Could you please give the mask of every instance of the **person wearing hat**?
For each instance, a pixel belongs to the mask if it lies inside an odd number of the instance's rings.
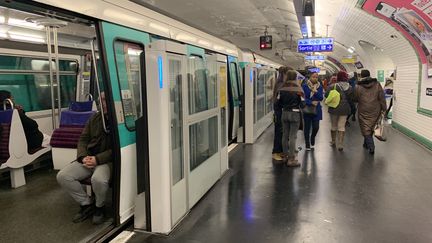
[[[371,78],[369,70],[361,70],[361,76],[363,78],[359,81],[354,93],[354,100],[358,102],[358,112],[359,124],[361,132],[364,137],[363,147],[367,149],[370,154],[374,154],[375,150],[373,135],[374,129],[377,122],[379,118],[386,110],[386,103],[383,89],[381,85],[376,78]]]
[[[330,113],[331,121],[331,146],[336,146],[339,151],[343,150],[344,137],[345,133],[345,125],[347,117],[351,114],[351,110],[350,101],[352,98],[353,90],[348,82],[348,74],[344,71],[339,71],[337,75],[337,83],[333,84],[328,87],[326,92],[325,97],[328,97],[330,91],[334,89],[338,91],[340,95],[340,101],[337,107],[329,107],[328,112]]]

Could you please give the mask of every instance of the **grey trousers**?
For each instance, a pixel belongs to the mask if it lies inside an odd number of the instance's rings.
[[[57,180],[60,185],[72,196],[72,198],[82,206],[92,204],[91,198],[87,194],[79,181],[87,178],[91,176],[92,189],[94,192],[96,200],[96,206],[100,207],[104,206],[107,192],[109,187],[109,183],[111,172],[111,164],[107,164],[99,165],[92,169],[87,169],[84,165],[76,161],[61,169],[57,175]]]
[[[289,156],[290,157],[295,157],[296,145],[297,133],[299,128],[300,122],[301,117],[300,112],[284,111],[283,111],[282,115],[283,137],[282,141],[283,147],[283,152]]]

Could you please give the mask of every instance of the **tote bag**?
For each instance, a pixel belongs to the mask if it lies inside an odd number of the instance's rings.
[[[376,126],[375,124],[374,135],[377,139],[381,141],[385,141],[387,140],[386,133],[385,123],[384,122],[383,115],[381,115],[377,122]]]

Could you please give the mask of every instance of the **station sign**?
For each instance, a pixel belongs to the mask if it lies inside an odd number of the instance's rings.
[[[342,63],[347,64],[355,64],[357,60],[357,56],[343,56],[343,58],[341,60]]]
[[[310,39],[299,39],[298,42],[298,52],[302,53],[307,52],[332,52],[333,50],[334,39],[332,38],[314,38]]]
[[[313,60],[311,61],[315,60],[319,60],[321,61],[325,60],[325,56],[321,55],[313,55],[311,56],[305,56],[305,60]]]
[[[309,68],[308,71],[314,73],[318,73],[322,70],[321,69],[316,67],[317,68]]]

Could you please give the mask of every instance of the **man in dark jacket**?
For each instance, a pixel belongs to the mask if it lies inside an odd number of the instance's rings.
[[[61,170],[57,175],[57,182],[80,204],[81,208],[79,212],[73,218],[74,223],[82,222],[93,214],[93,223],[98,224],[102,223],[104,219],[104,207],[106,196],[109,186],[109,182],[111,174],[112,155],[111,142],[111,136],[103,129],[103,118],[100,111],[90,118],[83,131],[79,140],[77,148],[77,159],[73,162]],[[95,197],[95,208],[91,199],[84,190],[80,181],[91,177],[91,182]],[[101,95],[104,114],[107,114],[105,101],[103,93]]]
[[[283,85],[283,81],[284,75],[286,75],[288,68],[284,66],[281,66],[278,71],[279,71],[278,77],[274,87],[273,93],[273,97],[274,119],[274,142],[273,146],[272,157],[274,160],[281,161],[283,160],[282,155],[283,150],[282,145],[282,123],[281,119],[282,115],[282,108],[278,105],[276,97],[277,97],[279,88]]]

